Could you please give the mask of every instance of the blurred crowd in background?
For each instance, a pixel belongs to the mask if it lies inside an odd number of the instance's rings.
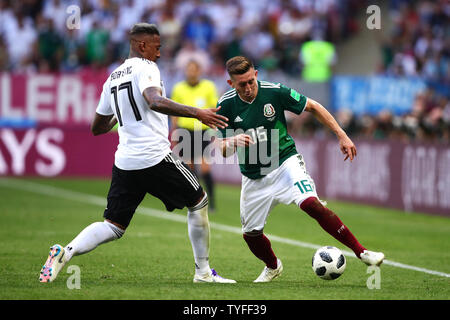
[[[428,1],[390,0],[390,18],[393,22],[394,26],[389,38],[386,38],[382,46],[383,58],[382,72],[393,75],[408,76],[419,76],[427,80],[440,82],[450,84],[450,2],[446,0]]]
[[[22,70],[31,68],[40,71],[72,71],[84,66],[107,67],[119,62],[128,55],[127,33],[134,22],[143,21],[157,24],[163,39],[163,54],[161,59],[162,63],[176,61],[176,68],[183,62],[183,56],[195,52],[210,75],[223,72],[225,60],[235,55],[246,54],[262,69],[280,69],[289,74],[298,75],[300,71],[299,50],[301,44],[312,37],[337,42],[349,36],[357,29],[353,13],[359,9],[364,1],[350,0],[343,1],[331,0],[129,0],[26,0],[19,1],[2,0],[0,10],[0,28],[2,55],[0,64],[1,70]],[[80,28],[70,30],[66,24],[69,16],[66,9],[74,3],[81,9]]]
[[[342,108],[333,114],[340,125],[347,133],[350,137],[354,137],[372,139],[387,139],[400,140],[406,143],[414,141],[433,143],[444,143],[448,144],[450,141],[450,102],[448,98],[438,93],[430,87],[416,96],[411,111],[402,115],[397,115],[387,110],[382,110],[376,115],[371,115],[365,114],[357,117],[350,109]],[[318,122],[311,114],[306,113],[301,117],[295,118],[291,118],[290,124],[290,131],[301,137],[312,137],[333,136],[332,132],[323,130],[323,125]]]
[[[0,0],[0,71],[21,72],[74,72],[84,68],[111,71],[128,56],[127,33],[133,23],[143,21],[157,24],[163,40],[162,55],[158,65],[170,79],[181,79],[185,64],[194,57],[205,69],[205,77],[215,80],[220,79],[219,95],[226,89],[224,64],[228,58],[241,54],[249,56],[260,71],[275,71],[294,78],[301,78],[302,68],[301,44],[313,39],[321,39],[333,44],[338,44],[350,38],[358,32],[357,13],[367,8],[368,2],[354,0],[131,0]],[[391,0],[389,13],[394,24],[393,33],[379,45],[384,57],[376,73],[401,76],[413,76],[450,86],[450,47],[449,26],[450,4],[447,0],[427,1]],[[417,96],[411,113],[396,117],[385,110],[376,116],[353,116],[349,110],[342,110],[335,114],[340,123],[353,136],[384,138],[388,137],[412,140],[433,140],[450,141],[450,99],[429,89]],[[319,125],[308,117],[292,124],[294,132],[304,135],[318,135],[325,134]],[[70,5],[76,5],[80,10],[79,28],[68,28],[67,22],[71,12],[66,11]]]

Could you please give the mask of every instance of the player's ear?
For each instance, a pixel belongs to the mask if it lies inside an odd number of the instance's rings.
[[[231,79],[228,79],[227,82],[230,86],[234,88],[233,85],[233,83]]]
[[[255,78],[257,78],[258,72],[258,70],[255,70]]]
[[[138,45],[137,43],[138,52],[141,53],[145,51],[145,42],[139,41]]]

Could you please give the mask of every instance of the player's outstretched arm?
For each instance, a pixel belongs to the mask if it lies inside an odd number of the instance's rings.
[[[107,115],[107,116],[96,113],[93,121],[91,125],[91,131],[93,134],[95,136],[109,132],[116,124],[117,123],[117,119],[112,115]]]
[[[305,110],[312,113],[315,117],[317,119],[324,125],[335,133],[339,140],[340,148],[341,152],[345,155],[344,161],[348,159],[352,160],[356,157],[357,153],[356,148],[354,144],[337,122],[331,114],[321,104],[317,102],[312,99],[308,98]]]
[[[177,103],[172,100],[162,96],[160,88],[154,87],[149,87],[144,90],[143,95],[152,110],[172,116],[178,116],[196,118],[206,125],[214,129],[218,128],[226,128],[228,119],[225,117],[215,113],[221,108],[207,109],[201,109]]]

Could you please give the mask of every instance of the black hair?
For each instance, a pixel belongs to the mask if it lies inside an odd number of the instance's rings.
[[[156,25],[143,22],[138,23],[134,24],[129,33],[130,36],[143,34],[156,35],[160,35],[159,31]]]

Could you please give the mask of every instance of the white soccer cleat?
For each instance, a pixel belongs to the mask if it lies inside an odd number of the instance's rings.
[[[360,254],[360,257],[363,262],[368,265],[374,265],[378,266],[381,265],[385,257],[383,253],[381,252],[375,252],[367,250],[364,250],[364,252]]]
[[[283,271],[283,267],[282,263],[280,259],[277,259],[277,267],[276,269],[272,269],[265,266],[265,267],[259,277],[255,280],[254,281],[255,283],[264,282],[269,282],[280,275],[281,275],[282,271]]]
[[[202,275],[200,275],[196,273],[193,280],[194,283],[236,283],[236,281],[235,280],[223,278],[217,274],[217,272],[213,269],[211,269],[210,273],[206,273]]]
[[[49,257],[47,259],[41,270],[39,280],[41,282],[52,282],[57,276],[60,271],[64,266],[66,262],[65,257],[65,251],[63,247],[58,244],[54,244],[50,249]]]

